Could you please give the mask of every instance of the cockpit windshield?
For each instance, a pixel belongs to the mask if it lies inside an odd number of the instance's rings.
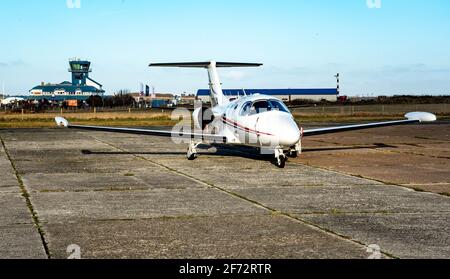
[[[251,115],[258,114],[270,111],[274,111],[289,112],[288,108],[281,102],[277,100],[271,99],[273,100],[260,100],[253,102],[246,102],[242,108],[241,115],[245,116],[247,115]]]
[[[277,100],[269,100],[269,104],[271,108],[271,110],[276,110],[284,112],[289,112],[288,108],[281,102]]]
[[[251,110],[256,113],[253,114],[257,114],[265,112],[270,111],[270,107],[269,102],[265,100],[261,100],[261,101],[254,102]]]

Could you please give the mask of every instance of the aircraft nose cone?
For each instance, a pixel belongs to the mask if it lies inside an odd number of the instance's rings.
[[[290,123],[284,125],[284,129],[280,132],[280,145],[285,146],[293,146],[299,142],[300,140],[301,134],[300,130],[295,122],[295,121],[292,120],[288,122]]]
[[[270,136],[264,136],[264,143],[269,141],[271,145],[276,146],[291,147],[295,145],[300,141],[301,135],[300,129],[296,123],[291,115],[287,113],[277,112],[270,112],[261,116],[258,125],[258,130],[270,133]]]

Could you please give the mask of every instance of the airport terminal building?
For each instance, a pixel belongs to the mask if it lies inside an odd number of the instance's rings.
[[[101,96],[106,92],[102,89],[102,85],[89,77],[89,73],[93,71],[90,67],[91,61],[71,60],[69,70],[72,74],[72,82],[67,81],[57,84],[48,84],[44,83],[31,89],[30,92],[31,98],[37,98],[57,100],[76,100],[83,101],[92,96]]]
[[[290,102],[296,100],[303,100],[320,101],[325,100],[331,102],[337,102],[339,93],[337,88],[326,88],[322,89],[224,89],[223,93],[230,98],[236,98],[240,96],[250,95],[257,94],[270,95],[275,97],[285,102]],[[197,91],[197,98],[203,102],[209,102],[210,90],[208,89],[202,89]]]
[[[44,84],[37,86],[30,90],[31,96],[36,98],[43,97],[41,98],[69,99],[84,100],[89,98],[91,96],[100,95],[104,92],[93,86],[75,86],[71,83],[67,81],[59,84]]]

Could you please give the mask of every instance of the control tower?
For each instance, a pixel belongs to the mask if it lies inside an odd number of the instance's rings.
[[[102,85],[89,77],[89,73],[91,73],[92,69],[90,68],[91,62],[89,61],[84,61],[76,59],[74,59],[69,61],[70,66],[69,70],[72,74],[72,85],[75,86],[85,86],[87,85],[87,81],[91,81],[92,82],[99,87],[100,91],[102,87]]]
[[[70,60],[70,66],[69,70],[72,74],[72,83],[75,87],[80,85],[82,86],[86,85],[86,81],[89,77],[89,73],[93,71],[90,68],[90,64],[92,64],[88,61]]]

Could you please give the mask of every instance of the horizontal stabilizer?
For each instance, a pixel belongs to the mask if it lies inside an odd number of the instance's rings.
[[[170,67],[193,68],[202,68],[207,69],[208,73],[209,80],[210,94],[211,103],[212,107],[224,107],[229,103],[229,99],[223,94],[222,85],[220,81],[218,73],[217,68],[247,67],[258,67],[264,65],[259,63],[244,63],[224,62],[208,61],[206,62],[192,62],[170,63],[153,63],[148,66],[153,67]]]
[[[209,61],[207,62],[191,62],[169,63],[153,63],[148,66],[153,67],[172,67],[193,68],[207,68],[211,65],[215,63],[216,68],[238,67],[258,67],[264,65],[260,63],[245,63],[223,62],[217,62]]]

